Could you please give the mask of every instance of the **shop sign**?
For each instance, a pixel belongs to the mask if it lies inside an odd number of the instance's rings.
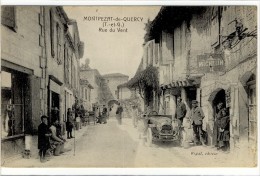
[[[231,105],[231,88],[228,88],[225,93],[226,105],[226,106],[228,109]]]
[[[198,55],[197,58],[197,63],[198,69],[199,71],[204,73],[211,72],[220,72],[225,70],[225,64],[223,56],[223,54],[204,54],[202,55]]]

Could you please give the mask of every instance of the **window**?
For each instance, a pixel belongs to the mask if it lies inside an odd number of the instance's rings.
[[[61,45],[62,47],[61,40],[61,29],[58,23],[56,25],[56,34],[57,40],[56,38],[57,46],[56,50],[57,56],[57,61],[58,65],[61,65],[62,63],[62,50],[60,49],[62,49]]]
[[[25,106],[25,98],[27,82],[27,78],[25,74],[19,73],[14,73],[2,71],[2,80],[5,80],[2,82],[1,89],[1,111],[2,115],[1,122],[1,126],[2,138],[10,137],[13,136],[23,134],[24,130],[24,117],[25,109],[29,109]]]
[[[89,102],[90,100],[91,96],[90,98],[91,94],[91,89],[89,89],[88,98]]]
[[[53,13],[54,13],[52,9],[50,9],[50,32],[51,46],[51,54],[53,58],[55,57],[54,42],[54,35],[55,37],[54,32],[55,28],[54,21],[54,17]]]
[[[219,45],[220,33],[220,21],[219,23],[220,17],[220,12],[219,7],[215,6],[212,8],[211,21],[211,46],[215,48],[215,47]]]
[[[13,6],[2,6],[1,9],[1,23],[6,26],[11,28],[16,29],[16,14],[15,7]]]
[[[85,98],[87,101],[88,97],[88,92],[86,88],[85,89]]]

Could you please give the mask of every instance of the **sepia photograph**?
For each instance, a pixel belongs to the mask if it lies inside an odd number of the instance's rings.
[[[258,166],[258,156],[257,79],[257,56],[258,6],[254,5],[201,5],[131,5],[110,6],[94,5],[69,6],[37,5],[1,5],[1,161],[1,167],[8,168],[180,168],[219,167],[254,168]]]

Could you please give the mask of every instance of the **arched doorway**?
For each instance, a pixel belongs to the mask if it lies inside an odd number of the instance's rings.
[[[223,107],[226,107],[226,94],[224,89],[220,88],[217,89],[211,93],[210,97],[209,98],[209,102],[211,103],[213,111],[213,116],[214,118],[217,112],[218,114],[217,105],[217,104],[221,102],[223,103]]]
[[[219,108],[218,110],[217,106],[219,103],[223,103],[223,108],[227,108],[227,111],[226,111],[229,115],[229,110],[226,105],[226,91],[222,88],[217,88],[217,89],[213,91],[209,97],[208,101],[210,102],[212,109],[212,120],[213,121],[209,122],[211,127],[210,131],[208,131],[210,140],[210,144],[217,147],[218,145],[217,134],[218,136],[218,128],[215,122],[215,120],[216,116],[219,111]]]
[[[256,150],[257,136],[257,108],[256,89],[256,76],[253,72],[249,71],[242,76],[240,80],[247,94],[247,106],[248,110],[246,115],[247,119],[244,120],[247,120],[248,135],[248,139],[249,145],[252,151]]]
[[[117,114],[115,113],[117,108],[119,104],[119,101],[114,99],[110,100],[109,100],[107,104],[110,117],[111,116],[115,116]]]

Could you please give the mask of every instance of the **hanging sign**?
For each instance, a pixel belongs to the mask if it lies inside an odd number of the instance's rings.
[[[231,88],[228,88],[225,93],[226,105],[226,106],[228,109],[231,105]]]
[[[203,55],[198,55],[197,58],[197,63],[198,69],[199,71],[204,73],[211,72],[220,72],[225,70],[225,64],[223,56],[223,54],[205,54]]]

